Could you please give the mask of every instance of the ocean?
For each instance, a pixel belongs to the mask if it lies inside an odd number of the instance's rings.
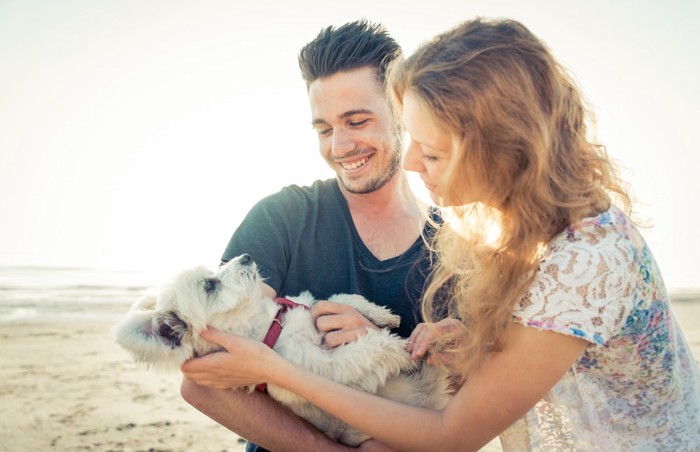
[[[134,302],[150,287],[161,281],[159,277],[151,273],[69,267],[9,266],[0,266],[0,323],[11,322],[89,318],[99,316],[125,314],[129,306]]]
[[[0,266],[0,323],[4,322],[71,319],[110,315],[116,316],[125,314],[131,304],[140,298],[149,288],[165,281],[171,276],[152,272],[145,272],[68,267],[12,266]],[[671,293],[672,306],[694,313],[700,312],[700,290],[684,290]]]

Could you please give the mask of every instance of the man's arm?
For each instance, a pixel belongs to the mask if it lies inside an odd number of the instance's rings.
[[[269,450],[301,451],[316,450],[340,451],[349,449],[331,440],[313,426],[297,416],[265,394],[258,392],[249,393],[244,390],[216,389],[201,386],[183,377],[181,388],[182,397],[194,407],[228,429],[253,442]]]

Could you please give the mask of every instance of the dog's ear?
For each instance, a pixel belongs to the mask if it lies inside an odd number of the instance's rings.
[[[119,345],[129,352],[136,362],[143,363],[156,370],[176,370],[187,359],[191,358],[193,354],[191,345],[183,341],[187,325],[171,312],[160,312],[156,310],[137,310],[131,312],[119,323],[113,329],[114,339]]]
[[[131,306],[129,312],[134,312],[147,310],[151,310],[155,309],[157,299],[157,295],[153,292],[149,292],[142,297]]]
[[[113,327],[113,332],[116,342],[123,347],[128,350],[135,353],[151,342],[156,340],[153,325],[153,320],[157,314],[155,310],[140,309],[136,309],[136,304],[129,312],[126,317]]]

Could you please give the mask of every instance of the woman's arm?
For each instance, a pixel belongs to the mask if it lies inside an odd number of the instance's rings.
[[[562,376],[589,344],[581,339],[512,324],[508,343],[502,352],[495,353],[468,380],[443,411],[411,407],[349,388],[326,379],[289,363],[259,342],[210,330],[202,334],[206,339],[224,346],[228,352],[218,353],[183,365],[182,369],[187,377],[207,386],[216,387],[234,387],[265,382],[281,387],[295,393],[342,420],[386,444],[400,450],[477,450],[526,413]],[[202,366],[202,361],[210,356],[212,363]]]

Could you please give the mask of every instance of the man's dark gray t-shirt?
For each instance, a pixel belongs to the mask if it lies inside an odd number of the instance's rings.
[[[418,322],[420,298],[429,266],[426,249],[420,236],[404,254],[381,262],[369,250],[361,240],[352,220],[349,209],[335,179],[314,182],[311,186],[289,186],[276,193],[261,200],[254,206],[232,236],[222,258],[223,263],[242,253],[248,253],[257,264],[262,275],[279,296],[295,296],[305,290],[310,291],[316,299],[328,299],[331,295],[341,293],[354,293],[363,295],[371,301],[388,307],[402,318],[401,326],[394,331],[407,338]]]

